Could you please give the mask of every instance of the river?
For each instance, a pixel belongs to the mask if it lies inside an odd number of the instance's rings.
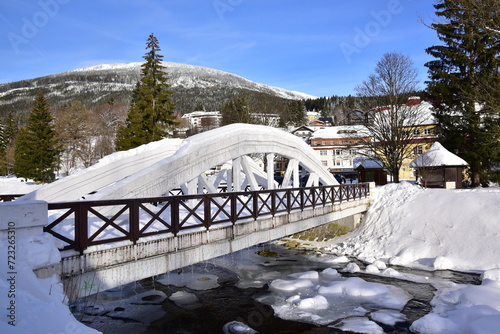
[[[390,275],[366,273],[365,264],[353,259],[338,261],[339,257],[319,251],[308,251],[289,249],[277,244],[268,243],[190,266],[174,272],[147,279],[77,300],[70,307],[75,317],[81,322],[106,334],[125,333],[172,333],[193,334],[224,333],[223,327],[229,323],[237,321],[260,333],[344,333],[341,326],[343,321],[365,317],[382,328],[384,333],[410,333],[409,328],[412,322],[428,313],[431,309],[430,305],[435,287],[451,282],[467,284],[480,284],[479,275],[449,271],[424,271],[399,267],[393,267],[386,270]],[[340,298],[316,315],[311,310],[293,315],[285,310],[280,319],[276,315],[277,305],[281,305],[281,313],[289,299],[282,296],[270,287],[271,282],[279,280],[287,283],[291,276],[303,273],[316,277],[313,272],[318,272],[320,277],[333,272],[335,276],[334,282],[322,283],[326,287],[356,276],[357,284],[376,283],[372,287],[379,289],[381,285],[393,287],[407,298],[400,309],[394,309],[377,300],[377,295],[363,299],[359,297]],[[315,296],[314,288],[295,292],[303,298]],[[399,321],[376,321],[383,315],[395,316],[400,316]],[[250,329],[244,330],[238,331],[225,330],[228,333],[251,333]],[[330,318],[319,319],[327,310]],[[346,270],[358,266],[360,270]],[[295,313],[296,306],[290,304]]]

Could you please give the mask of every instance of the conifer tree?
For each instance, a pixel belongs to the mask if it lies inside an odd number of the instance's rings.
[[[43,182],[49,182],[54,180],[56,171],[59,163],[60,148],[53,125],[53,119],[49,111],[49,106],[43,92],[39,91],[36,96],[34,102],[34,106],[29,115],[26,126],[20,130],[16,143],[14,155],[15,155],[14,172],[17,176]]]
[[[162,61],[163,56],[159,54],[160,49],[158,41],[154,35],[151,33],[148,39],[146,48],[148,51],[144,57],[145,61],[142,66],[142,77],[137,83],[133,92],[131,104],[124,127],[118,129],[116,141],[116,150],[127,150],[151,142],[156,141],[168,136],[168,129],[174,126],[176,122],[174,113],[173,113],[175,106],[172,102],[170,97],[172,93],[169,89],[168,79]]]
[[[221,110],[221,114],[222,118],[221,121],[221,125],[226,125],[236,123],[254,123],[250,114],[250,106],[248,100],[243,96],[237,96],[225,102]]]
[[[13,162],[12,154],[13,150],[14,141],[18,131],[17,125],[12,112],[9,112],[7,116],[4,121],[0,121],[0,175],[7,175],[12,172]]]
[[[428,92],[436,103],[435,112],[441,130],[440,139],[443,145],[466,160],[470,166],[470,177],[474,186],[487,183],[491,166],[500,163],[500,85],[500,76],[498,70],[500,63],[500,33],[494,33],[491,16],[496,14],[498,20],[500,6],[498,0],[440,0],[434,6],[437,10],[436,14],[442,20],[431,25],[444,45],[431,46],[426,51],[437,59],[426,63],[429,73]]]
[[[304,101],[300,100],[296,100],[289,103],[287,107],[288,117],[288,122],[286,123],[290,123],[296,126],[299,126],[307,123],[307,119],[306,109]]]
[[[6,151],[7,145],[5,135],[5,125],[4,125],[2,120],[0,118],[0,175],[4,175],[5,173],[5,161],[4,163]]]

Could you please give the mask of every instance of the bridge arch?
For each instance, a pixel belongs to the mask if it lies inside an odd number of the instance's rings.
[[[100,190],[90,198],[103,199],[159,196],[167,194],[171,190],[182,186],[185,193],[208,192],[213,192],[217,184],[212,184],[206,179],[204,172],[215,166],[231,161],[233,166],[228,172],[232,177],[225,177],[235,191],[241,190],[246,183],[253,191],[255,187],[261,186],[268,189],[276,187],[272,165],[274,155],[280,155],[290,160],[283,182],[284,186],[298,186],[299,174],[299,165],[310,174],[309,181],[310,185],[322,184],[327,185],[338,184],[335,179],[322,164],[309,145],[299,138],[281,130],[265,126],[245,124],[233,124],[195,135],[184,140],[177,152],[146,169],[140,171],[107,188]],[[267,174],[253,165],[247,155],[264,153],[268,162]]]
[[[272,189],[278,187],[274,179],[273,161],[275,156],[282,156],[289,160],[288,166],[283,179],[282,187],[299,187],[299,165],[309,176],[307,186],[320,185],[334,185],[338,184],[334,177],[327,171],[310,146],[301,139],[284,131],[267,126],[244,124],[233,124],[195,135],[183,140],[176,152],[115,182],[101,188],[84,198],[91,200],[165,196],[173,189],[181,188],[185,194],[208,192],[215,192],[222,179],[225,178],[228,188],[237,191],[249,186],[253,191],[261,188]],[[218,174],[216,178],[209,180],[204,172],[215,166],[227,164],[231,167]],[[260,154],[264,156],[268,167],[266,172],[257,166],[248,156],[254,154]]]

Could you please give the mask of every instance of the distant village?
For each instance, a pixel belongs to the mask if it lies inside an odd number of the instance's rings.
[[[334,126],[335,122],[334,117],[322,118],[320,112],[311,111],[307,113],[307,123],[300,126],[289,126],[285,130],[301,138],[311,146],[324,166],[332,173],[341,176],[345,182],[357,181],[362,175],[363,181],[385,184],[390,177],[380,161],[372,159],[370,149],[364,143],[371,138],[367,137],[368,130],[363,124],[369,116],[365,113],[359,112],[351,115],[351,125]],[[422,114],[419,123],[409,126],[413,132],[411,147],[414,157],[410,159],[405,159],[399,173],[399,179],[404,180],[417,180],[416,169],[410,167],[411,161],[424,153],[433,145],[437,138],[436,131],[437,123],[432,113],[432,105],[428,102],[422,101],[417,97],[412,97],[409,102],[413,105],[419,105],[419,109]],[[183,137],[190,134],[206,131],[220,126],[222,118],[220,111],[197,111],[182,115],[185,127],[177,129],[176,136]],[[251,114],[260,123],[278,128],[279,120],[279,115],[259,114]]]

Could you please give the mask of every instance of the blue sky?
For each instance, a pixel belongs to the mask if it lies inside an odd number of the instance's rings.
[[[0,7],[0,83],[22,80],[103,63],[126,63],[142,61],[148,34],[153,33],[158,38],[165,60],[214,68],[239,75],[253,81],[319,96],[355,94],[354,87],[364,81],[374,70],[377,61],[387,52],[398,52],[411,57],[420,73],[423,88],[428,75],[423,64],[431,59],[425,52],[425,48],[439,43],[435,32],[420,21],[432,22],[435,0],[177,0],[16,0],[1,2]]]

